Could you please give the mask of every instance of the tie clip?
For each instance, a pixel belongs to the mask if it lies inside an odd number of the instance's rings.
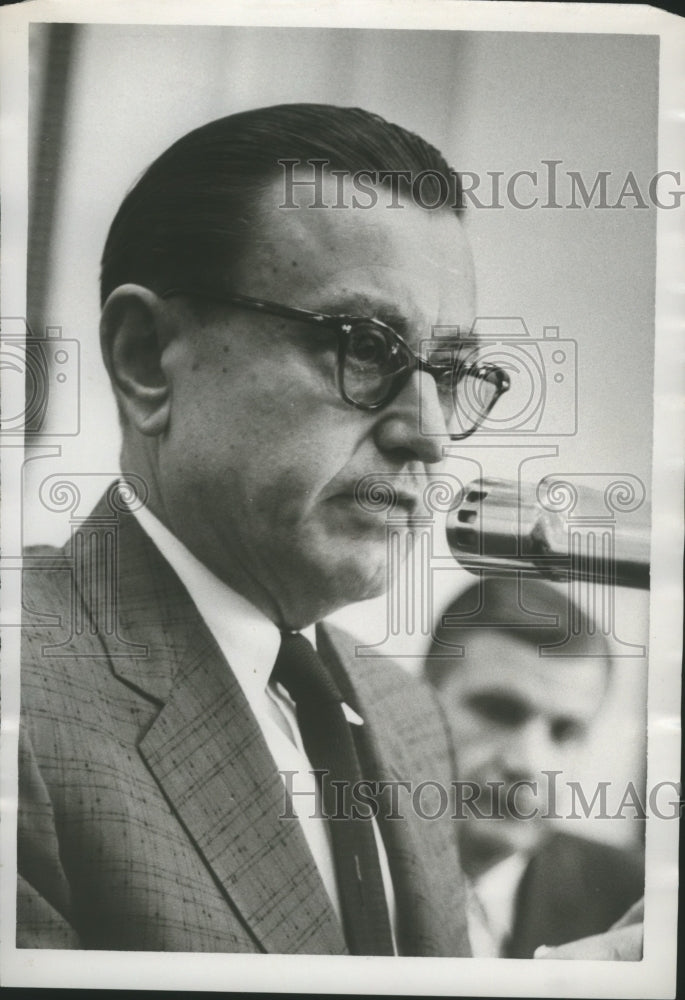
[[[342,709],[348,723],[354,724],[360,726],[364,724],[364,720],[346,703],[342,701]]]

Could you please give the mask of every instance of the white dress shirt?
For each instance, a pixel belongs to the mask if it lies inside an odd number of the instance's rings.
[[[529,860],[523,853],[515,853],[494,865],[477,878],[467,880],[467,921],[470,943],[474,957],[501,957],[505,944],[513,930],[517,891]]]
[[[316,816],[316,781],[304,748],[295,713],[295,706],[283,686],[269,681],[281,643],[280,630],[262,612],[218,578],[202,563],[146,507],[132,511],[140,525],[172,567],[183,584],[230,666],[256,718],[279,772],[292,772],[292,806],[337,915],[342,918],[329,830],[325,818]],[[396,912],[394,895],[387,857],[375,819],[373,825],[395,946]],[[343,707],[349,723],[361,725],[364,721],[345,703]],[[315,625],[301,631],[315,647]]]

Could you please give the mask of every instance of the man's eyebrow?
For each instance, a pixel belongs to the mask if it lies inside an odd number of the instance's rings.
[[[319,304],[320,312],[332,315],[342,315],[379,320],[392,328],[400,334],[406,331],[411,325],[409,319],[398,308],[396,303],[383,298],[376,299],[363,294],[341,294]]]
[[[474,691],[468,694],[465,699],[466,703],[475,708],[486,707],[503,707],[524,714],[530,714],[532,709],[529,703],[523,698],[505,689],[493,687]]]
[[[563,715],[555,715],[552,720],[552,726],[557,727],[568,727],[582,731],[588,728],[588,723],[586,719],[576,717],[562,714]]]

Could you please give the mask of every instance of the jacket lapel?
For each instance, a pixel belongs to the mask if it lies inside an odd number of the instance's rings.
[[[269,953],[339,953],[345,950],[341,931],[297,820],[282,817],[287,808],[284,787],[257,723],[238,684],[210,639],[186,664],[159,716],[140,743],[140,752],[197,847],[261,947]]]
[[[396,899],[398,946],[403,955],[470,956],[463,888],[454,831],[443,826],[445,855],[432,848],[431,838],[439,832],[432,829],[432,821],[422,820],[407,803],[407,799],[399,796],[399,817],[379,823],[390,866]],[[360,668],[350,648],[349,639],[328,626],[317,631],[317,646],[336,673],[336,679],[346,700],[365,719],[358,731],[359,750],[368,774],[376,780],[394,782],[441,778],[447,786],[451,777],[450,772],[436,774],[433,764],[427,764],[427,771],[423,775],[415,752],[410,762],[405,750],[405,741],[417,742],[413,727],[423,709],[417,701],[407,703],[407,696],[398,684],[396,672],[369,659]],[[390,791],[381,796],[379,817],[391,810]],[[436,710],[430,703],[430,731],[441,729]],[[446,817],[446,826],[451,828],[451,821]],[[452,869],[445,872],[445,863]]]
[[[120,569],[117,596],[116,655],[111,658],[113,673],[162,707],[138,747],[167,800],[260,949],[273,953],[344,953],[346,949],[341,929],[297,819],[282,818],[286,803],[284,786],[259,726],[236,679],[176,575],[130,514],[119,516],[118,547]],[[122,643],[135,643],[130,654],[122,653]]]

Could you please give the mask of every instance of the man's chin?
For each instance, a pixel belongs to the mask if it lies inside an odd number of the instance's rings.
[[[388,589],[387,559],[385,546],[372,545],[362,546],[350,540],[345,543],[334,544],[328,539],[325,546],[311,545],[304,559],[292,552],[290,559],[284,558],[291,568],[298,566],[298,571],[289,575],[293,585],[288,587],[290,599],[300,607],[300,617],[305,616],[309,622],[322,619],[346,606],[378,597]]]
[[[484,870],[514,854],[521,853],[528,854],[534,852],[544,838],[544,831],[536,820],[486,819],[479,818],[470,820],[471,828],[462,838],[462,850],[466,867],[474,873]]]
[[[485,821],[491,825],[484,840],[491,846],[492,850],[504,857],[510,854],[521,852],[529,852],[535,849],[542,839],[543,832],[538,821],[529,819],[506,819]]]
[[[372,599],[386,592],[388,585],[387,561],[383,552],[383,559],[374,558],[375,553],[371,551],[364,557],[358,558],[351,550],[337,555],[327,566],[326,589],[339,608],[350,604]]]

